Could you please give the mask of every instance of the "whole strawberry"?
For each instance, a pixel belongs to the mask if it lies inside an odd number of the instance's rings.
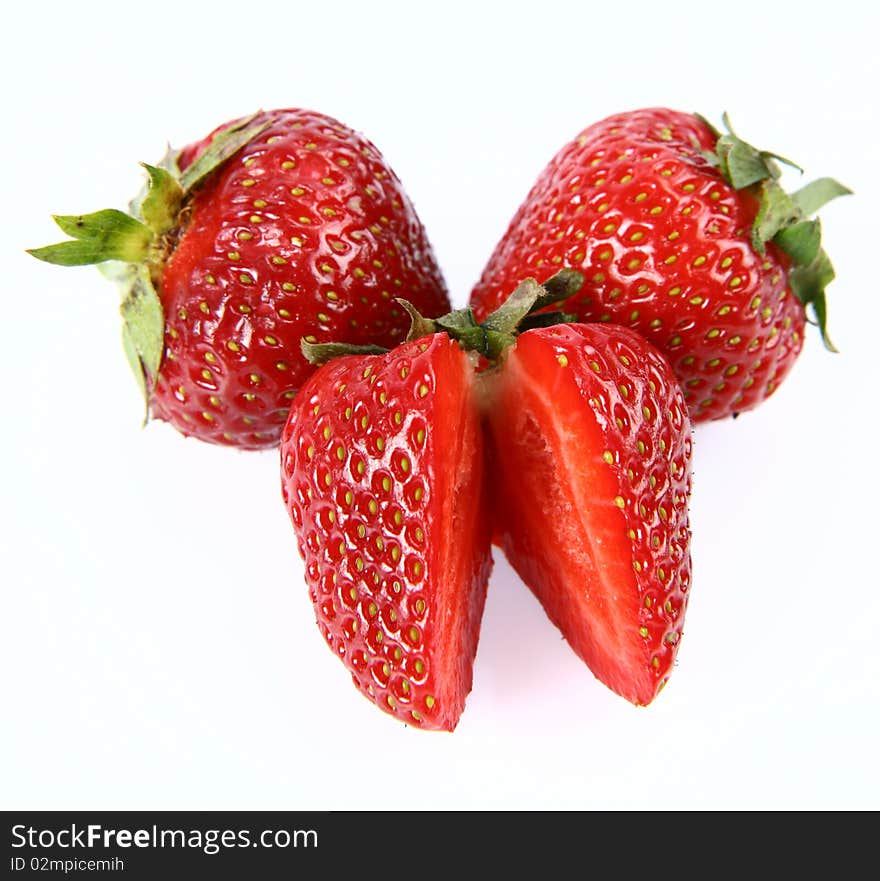
[[[830,178],[819,179],[788,196],[780,185],[776,155],[754,149],[731,131],[722,135],[699,116],[658,107],[617,114],[585,129],[552,159],[515,215],[470,297],[478,318],[489,314],[520,279],[531,275],[541,281],[564,266],[584,272],[585,286],[565,307],[582,321],[619,323],[639,332],[666,355],[682,385],[693,421],[722,418],[752,408],[772,394],[790,370],[802,348],[808,307],[827,346],[825,288],[835,275],[821,244],[819,221],[807,219],[828,200],[850,191]]]
[[[146,166],[150,188],[129,215],[112,209],[78,217],[55,217],[57,224],[74,240],[30,251],[37,258],[66,266],[116,261],[112,273],[123,285],[124,346],[147,397],[150,414],[186,434],[211,442],[252,449],[277,445],[293,397],[313,369],[300,353],[300,341],[338,340],[391,346],[403,339],[410,321],[391,300],[404,296],[432,316],[448,310],[448,295],[426,234],[397,177],[372,143],[330,117],[302,109],[278,109],[222,126],[203,140],[169,156],[161,167]]]

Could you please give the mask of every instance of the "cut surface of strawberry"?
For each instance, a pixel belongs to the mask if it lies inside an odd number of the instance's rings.
[[[604,684],[636,705],[650,704],[670,673],[681,633],[690,579],[688,500],[690,485],[690,425],[682,394],[667,363],[657,351],[628,329],[590,325],[567,325],[528,331],[520,336],[497,372],[485,381],[496,530],[505,554],[573,648]]]

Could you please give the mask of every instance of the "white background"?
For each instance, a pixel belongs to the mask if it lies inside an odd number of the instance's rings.
[[[880,581],[877,560],[878,475],[877,267],[878,15],[876,3],[558,3],[153,3],[149,5],[74,3],[10,5],[0,68],[5,96],[0,195],[2,210],[2,583],[0,805],[5,808],[511,808],[880,808]],[[185,440],[160,422],[141,430],[139,397],[121,352],[115,290],[92,268],[62,269],[38,263],[22,251],[60,238],[49,216],[123,206],[143,181],[137,163],[199,138],[224,121],[265,107],[304,106],[331,114],[371,137],[398,172],[425,223],[457,305],[461,305],[520,200],[551,155],[585,125],[616,111],[660,104],[719,118],[725,109],[747,139],[797,160],[812,177],[835,175],[857,192],[822,211],[826,244],[839,273],[829,292],[830,331],[842,354],[827,354],[812,329],[795,370],[773,400],[737,421],[697,429],[692,509],[694,584],[677,671],[651,707],[635,709],[597,683],[550,625],[529,592],[500,559],[490,585],[472,695],[455,734],[425,733],[405,727],[361,699],[317,632],[279,489],[275,454],[240,453]]]

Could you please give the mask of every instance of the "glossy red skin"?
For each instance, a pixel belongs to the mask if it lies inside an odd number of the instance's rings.
[[[691,580],[690,534],[688,506],[691,484],[691,428],[681,389],[663,356],[634,332],[614,325],[561,325],[522,334],[492,384],[488,421],[491,434],[490,456],[496,527],[505,554],[571,646],[603,684],[638,706],[650,703],[671,674],[682,631]]]
[[[499,305],[524,277],[534,276],[540,283],[564,266],[583,271],[586,281],[580,292],[564,305],[584,322],[614,322],[636,330],[666,355],[683,387],[693,422],[723,418],[752,408],[771,395],[790,370],[802,348],[806,313],[787,285],[788,259],[770,243],[763,256],[754,249],[749,238],[758,203],[749,190],[734,191],[701,153],[715,149],[712,131],[695,116],[660,107],[618,114],[585,129],[552,159],[515,215],[470,297],[480,320]]]
[[[393,297],[408,298],[425,314],[434,317],[450,309],[446,288],[424,229],[399,181],[374,145],[334,119],[308,110],[284,109],[259,114],[251,124],[269,123],[266,129],[231,158],[196,191],[158,285],[166,321],[164,358],[149,401],[152,415],[201,440],[250,449],[276,446],[293,396],[313,370],[300,353],[301,338],[392,346],[404,338],[410,322]],[[181,152],[178,165],[185,169],[209,144],[213,135]]]
[[[416,727],[451,731],[456,727],[472,684],[472,670],[491,565],[490,517],[485,496],[484,456],[479,413],[473,392],[474,372],[466,355],[445,334],[439,334],[399,346],[386,356],[346,356],[327,363],[306,384],[294,402],[281,442],[282,492],[305,564],[307,584],[318,624],[328,644],[350,672],[355,686],[384,711]]]

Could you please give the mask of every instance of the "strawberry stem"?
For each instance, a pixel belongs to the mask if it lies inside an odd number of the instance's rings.
[[[415,339],[443,330],[467,351],[475,351],[492,361],[497,361],[514,342],[518,334],[532,326],[542,326],[572,320],[572,316],[559,311],[539,317],[540,325],[536,325],[530,320],[538,310],[571,296],[579,290],[583,283],[583,275],[575,270],[563,269],[541,285],[532,277],[524,279],[503,303],[481,323],[477,322],[471,308],[456,310],[435,319],[425,319],[408,301],[397,299],[410,315],[412,324],[407,340]]]
[[[514,342],[518,334],[528,329],[575,321],[578,316],[560,311],[536,314],[537,310],[574,295],[583,284],[583,275],[576,270],[563,269],[540,286],[533,278],[526,278],[499,308],[489,315],[482,324],[477,322],[471,308],[457,309],[435,319],[424,318],[410,301],[400,298],[395,299],[410,315],[411,325],[406,341],[411,341],[443,331],[459,343],[464,350],[477,352],[492,361],[497,361]],[[372,345],[357,345],[335,342],[311,343],[303,339],[300,345],[304,357],[313,365],[320,366],[335,358],[347,355],[382,354],[390,350]]]

